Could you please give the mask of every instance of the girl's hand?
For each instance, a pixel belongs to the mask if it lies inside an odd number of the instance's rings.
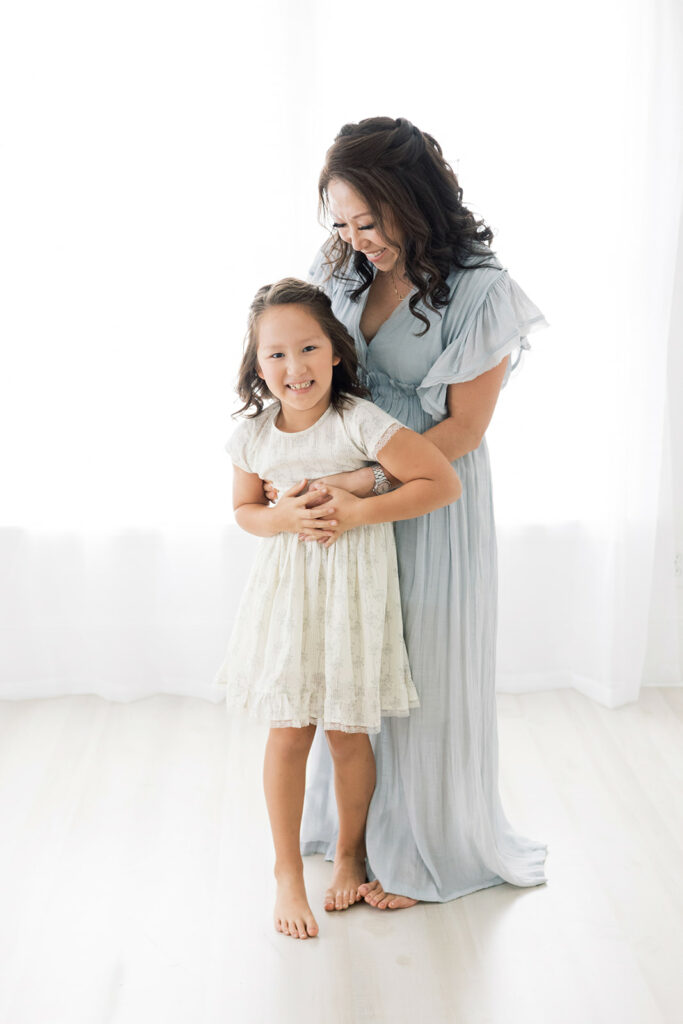
[[[339,487],[332,486],[322,481],[318,481],[314,487],[321,490],[330,495],[329,501],[331,507],[327,508],[325,504],[314,511],[323,513],[326,518],[321,518],[302,531],[305,539],[312,538],[318,540],[326,547],[330,547],[338,538],[341,534],[362,524],[362,499]],[[324,538],[319,531],[325,531],[328,535]]]
[[[285,491],[273,510],[273,514],[277,520],[278,532],[286,532],[299,533],[304,530],[312,532],[313,536],[319,536],[318,531],[323,530],[328,531],[331,524],[320,525],[323,521],[323,517],[335,513],[335,508],[329,506],[327,498],[319,507],[308,507],[312,497],[306,493],[300,493],[308,482],[304,479]],[[321,488],[320,497],[324,493]]]

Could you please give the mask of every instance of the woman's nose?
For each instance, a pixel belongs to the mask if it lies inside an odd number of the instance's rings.
[[[339,233],[343,241],[347,244],[349,244],[356,250],[360,250],[360,239],[361,237],[358,229],[353,226],[347,226],[344,230],[340,230]]]

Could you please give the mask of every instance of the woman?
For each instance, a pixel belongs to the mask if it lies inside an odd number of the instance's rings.
[[[368,814],[366,832],[367,863],[354,874],[336,867],[325,909],[343,909],[360,897],[379,909],[409,907],[417,901],[446,901],[505,881],[522,887],[543,883],[547,846],[516,834],[504,815],[498,792],[498,750],[495,689],[497,558],[489,462],[485,435],[500,389],[510,379],[512,352],[530,347],[525,335],[548,323],[491,252],[492,231],[462,206],[462,191],[437,142],[404,119],[373,118],[344,126],[328,152],[319,183],[321,211],[332,216],[334,234],[317,255],[310,276],[330,294],[334,312],[356,341],[362,379],[381,408],[437,445],[455,465],[463,485],[460,501],[420,518],[395,523],[405,640],[421,706],[407,718],[387,721],[373,744],[377,767],[377,783]],[[314,744],[302,826],[302,852],[335,857],[337,827],[330,757],[320,729]],[[363,496],[383,482],[381,472],[364,469],[325,480]],[[307,538],[319,539],[326,522],[318,519]]]

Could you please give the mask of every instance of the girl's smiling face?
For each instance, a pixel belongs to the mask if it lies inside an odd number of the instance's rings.
[[[257,332],[257,373],[265,382],[271,394],[280,401],[284,428],[294,430],[305,429],[316,421],[330,404],[333,367],[340,362],[340,357],[335,355],[332,343],[315,318],[303,305],[293,303],[268,307],[259,318]]]

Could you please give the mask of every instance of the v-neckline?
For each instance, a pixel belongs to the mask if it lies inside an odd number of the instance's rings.
[[[359,313],[358,322],[358,332],[366,353],[375,341],[379,333],[411,296],[414,292],[414,288],[406,295],[379,326],[372,339],[368,342],[361,327],[361,321],[369,296],[371,286],[365,290],[364,297]],[[374,282],[377,272],[376,269],[373,274],[373,282]]]

